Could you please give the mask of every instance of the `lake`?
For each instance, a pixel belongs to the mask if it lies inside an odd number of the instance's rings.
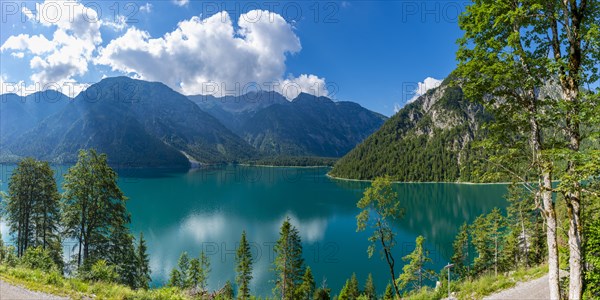
[[[331,179],[326,176],[327,168],[283,168],[228,166],[206,169],[180,170],[152,169],[119,170],[119,185],[129,199],[128,206],[132,216],[131,230],[137,236],[142,231],[149,247],[153,287],[166,283],[170,270],[176,265],[179,254],[186,250],[191,256],[198,256],[203,249],[211,260],[209,287],[214,290],[229,280],[234,281],[235,250],[242,231],[246,230],[255,259],[252,292],[263,296],[271,295],[274,275],[271,271],[273,259],[273,246],[278,238],[279,227],[287,216],[299,230],[303,244],[305,263],[311,267],[318,287],[325,279],[328,287],[332,288],[332,294],[337,294],[348,277],[355,271],[362,289],[368,273],[373,273],[378,293],[382,293],[389,280],[387,265],[377,252],[370,260],[367,254],[369,232],[357,233],[355,216],[359,213],[356,203],[369,183]],[[507,186],[498,184],[482,185],[443,183],[395,183],[401,205],[406,211],[404,218],[396,223],[397,243],[393,253],[397,263],[396,272],[400,273],[402,266],[401,257],[413,251],[415,238],[420,234],[426,238],[425,247],[430,251],[433,262],[430,267],[437,272],[449,261],[453,239],[462,223],[472,221],[480,214],[489,212],[495,207],[505,208],[507,204],[503,197]],[[7,191],[7,182],[14,166],[1,165],[1,190]],[[67,167],[54,167],[60,182]],[[5,238],[9,235],[3,222],[2,231]]]

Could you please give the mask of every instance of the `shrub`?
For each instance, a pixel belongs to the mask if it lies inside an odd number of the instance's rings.
[[[44,249],[40,246],[36,247],[31,247],[26,250],[20,262],[22,266],[32,269],[38,269],[44,271],[49,271],[57,268],[55,264],[48,251]]]
[[[116,282],[118,279],[118,275],[114,266],[109,264],[104,260],[97,260],[91,267],[88,271],[83,271],[81,274],[84,280],[94,281],[109,282]]]

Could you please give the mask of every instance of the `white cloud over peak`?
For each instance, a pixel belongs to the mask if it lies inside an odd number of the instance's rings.
[[[253,10],[239,16],[236,30],[228,13],[224,11],[203,19],[196,16],[180,22],[175,30],[153,39],[148,32],[132,27],[122,36],[113,40],[100,50],[100,54],[94,63],[111,67],[113,71],[119,71],[131,74],[145,80],[160,81],[185,94],[213,94],[217,96],[234,93],[240,93],[247,84],[257,85],[262,89],[281,91],[282,86],[290,86],[288,94],[294,97],[300,92],[293,91],[300,87],[301,91],[326,95],[324,80],[313,75],[302,75],[296,78],[282,79],[286,69],[286,55],[296,53],[301,50],[300,40],[293,31],[293,27],[280,15],[267,11]]]
[[[436,79],[431,77],[426,77],[423,82],[418,82],[418,86],[414,92],[415,94],[412,98],[408,100],[408,103],[414,102],[417,98],[423,95],[428,91],[432,89],[436,88],[440,86],[443,80]]]
[[[426,77],[422,82],[418,82],[416,89],[412,92],[414,93],[413,97],[409,99],[406,103],[411,103],[418,99],[419,97],[423,95],[428,91],[435,88],[439,87],[443,81],[443,79],[441,80],[430,77]],[[400,110],[401,110],[403,106],[399,103],[395,103],[394,106],[394,113],[396,113]]]

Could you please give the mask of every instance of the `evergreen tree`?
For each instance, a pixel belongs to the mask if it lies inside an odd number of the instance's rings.
[[[393,189],[390,178],[386,176],[374,179],[370,187],[366,189],[363,196],[356,205],[362,210],[357,217],[357,231],[364,231],[368,225],[373,228],[373,234],[368,238],[371,243],[368,249],[368,254],[371,258],[375,250],[376,243],[381,243],[382,252],[388,264],[391,278],[396,295],[400,295],[399,290],[395,281],[395,262],[392,254],[392,250],[395,245],[395,234],[390,223],[401,218],[403,214],[403,210],[399,207],[399,203],[397,194]]]
[[[300,286],[298,287],[297,292],[297,299],[306,300],[310,300],[315,291],[315,284],[312,272],[310,267],[307,267],[305,272],[302,278],[302,282]]]
[[[78,266],[85,262],[89,265],[95,261],[101,259],[108,260],[111,249],[115,247],[122,247],[122,243],[130,245],[129,241],[123,241],[125,226],[130,220],[125,206],[126,198],[116,183],[118,174],[108,166],[106,154],[97,154],[95,150],[81,150],[76,165],[70,168],[65,177],[63,188],[64,226],[68,237],[76,239],[79,245],[77,255]]]
[[[530,267],[530,251],[532,243],[533,232],[532,231],[533,223],[539,214],[535,206],[534,200],[531,193],[527,193],[520,187],[512,184],[506,197],[510,204],[507,209],[507,216],[506,220],[510,229],[511,234],[507,238],[507,244],[504,252],[507,257],[507,260],[511,260],[511,264],[517,267],[522,264],[526,267]]]
[[[302,257],[302,250],[301,239],[298,231],[290,222],[289,216],[283,223],[280,230],[280,236],[274,247],[274,251],[276,255],[274,266],[274,270],[277,274],[277,277],[275,290],[279,292],[282,300],[293,299],[296,288],[300,283],[304,270],[304,260]]]
[[[188,276],[187,281],[185,285],[186,288],[194,288],[194,289],[198,288],[201,280],[202,274],[202,269],[199,258],[193,258],[192,260],[191,258],[189,265],[189,269],[187,273]]]
[[[320,287],[316,289],[313,298],[315,300],[330,300],[331,296],[330,295],[331,289],[327,287],[326,279],[324,278],[322,282]]]
[[[479,216],[472,225],[472,242],[479,256],[475,258],[475,268],[477,272],[484,272],[493,269],[495,274],[497,275],[499,267],[501,267],[501,251],[503,250],[506,236],[506,229],[504,217],[498,208],[494,208],[489,214]]]
[[[183,288],[187,288],[188,286],[189,280],[190,260],[188,254],[184,251],[180,256],[178,260],[178,266],[180,278],[180,287]]]
[[[151,278],[150,279],[151,270],[149,264],[149,258],[147,252],[147,247],[142,233],[140,232],[138,243],[136,250],[135,262],[136,268],[135,275],[136,273],[136,288],[148,289]]]
[[[182,288],[184,285],[182,278],[181,273],[177,268],[173,268],[171,271],[168,283],[168,286]]]
[[[360,295],[359,286],[357,278],[355,273],[354,272],[350,279],[346,280],[346,282],[339,294],[338,299],[341,300],[346,300],[357,299]]]
[[[202,291],[206,291],[208,286],[208,279],[210,271],[211,271],[210,262],[204,251],[203,250],[200,254],[199,260],[200,264],[200,276],[198,284],[198,286]]]
[[[107,258],[109,265],[115,266],[115,270],[118,275],[118,282],[135,289],[136,284],[136,255],[133,236],[129,232],[128,228],[121,224],[116,224],[112,227],[108,243],[108,250],[105,255],[100,251],[94,251],[91,253],[98,253],[98,256]]]
[[[409,262],[403,267],[403,272],[397,280],[398,286],[402,289],[406,289],[410,285],[413,290],[420,290],[424,284],[424,280],[433,278],[434,274],[432,270],[425,267],[426,264],[432,261],[429,257],[429,251],[423,248],[424,239],[421,235],[416,238],[416,245],[414,251],[403,258],[403,261]]]
[[[470,263],[469,256],[469,239],[468,226],[466,221],[460,228],[458,233],[453,244],[453,255],[451,260],[454,265],[454,270],[461,278],[465,278],[469,273],[469,267]]]
[[[392,284],[388,283],[388,284],[386,287],[383,297],[384,300],[394,300],[395,298],[395,293],[393,289]]]
[[[61,214],[60,207],[60,198],[54,178],[54,174],[47,162],[38,161],[32,158],[24,158],[17,166],[11,176],[8,187],[9,194],[7,198],[6,213],[10,232],[15,235],[15,239],[17,250],[17,256],[22,256],[28,247],[41,247],[49,252],[55,262],[61,268],[63,264],[62,257],[62,248],[59,230]]]
[[[239,245],[236,254],[236,281],[238,288],[238,293],[237,298],[243,300],[250,299],[250,289],[249,285],[252,278],[252,267],[253,261],[250,246],[247,240],[245,231],[243,231]]]
[[[228,279],[222,289],[222,295],[224,299],[230,300],[234,299],[234,290],[232,284]]]
[[[369,273],[366,281],[364,290],[364,294],[368,300],[375,300],[377,299],[376,288],[374,283],[373,278],[371,273]]]

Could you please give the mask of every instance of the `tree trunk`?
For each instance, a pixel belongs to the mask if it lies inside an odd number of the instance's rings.
[[[392,280],[392,283],[397,297],[400,297],[399,289],[398,289],[395,276],[394,268],[395,262],[391,254],[388,250],[388,248],[384,241],[383,234],[380,234],[380,238],[382,246],[383,247],[387,263],[388,263]]]
[[[555,300],[560,300],[559,272],[559,259],[557,241],[557,226],[556,215],[552,195],[552,190],[551,173],[548,171],[543,171],[543,184],[541,193],[544,213],[546,224],[546,228],[548,255],[549,279],[550,299]]]

